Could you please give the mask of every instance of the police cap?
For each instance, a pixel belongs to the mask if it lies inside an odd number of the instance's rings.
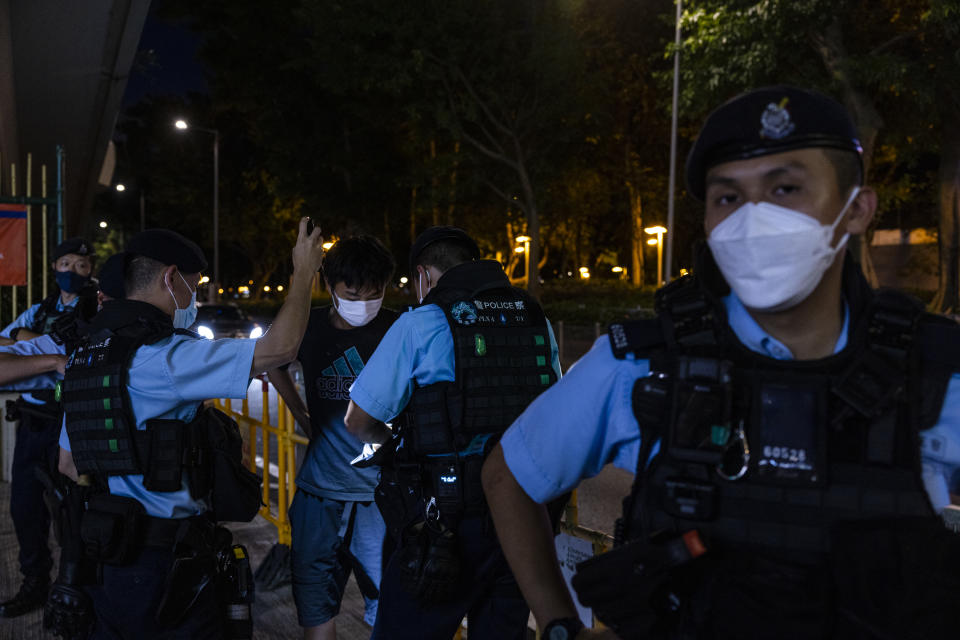
[[[860,160],[862,174],[862,150],[855,125],[844,107],[834,100],[821,94],[789,86],[772,86],[758,89],[739,95],[717,108],[708,116],[688,157],[686,165],[686,180],[689,193],[702,202],[705,196],[705,178],[709,169],[719,164],[804,148],[817,147],[838,149],[855,153]]]
[[[125,298],[125,293],[124,282],[128,253],[124,252],[119,252],[109,257],[103,264],[97,276],[100,291],[111,298],[116,299],[121,299]]]
[[[133,236],[127,243],[126,252],[153,259],[165,265],[176,265],[181,272],[188,273],[199,273],[208,267],[204,254],[197,244],[178,233],[168,229],[155,228],[143,231]]]
[[[82,256],[87,256],[91,254],[91,249],[89,244],[83,239],[79,237],[74,237],[66,240],[59,244],[54,251],[52,260],[55,261],[61,257],[68,254],[74,254]]]
[[[462,229],[450,226],[435,226],[424,231],[415,239],[410,252],[410,262],[411,272],[416,269],[417,261],[426,247],[438,241],[451,241],[464,245],[470,250],[472,260],[480,259],[480,251],[475,241]]]

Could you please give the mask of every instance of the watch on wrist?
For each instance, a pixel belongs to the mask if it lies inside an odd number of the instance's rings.
[[[566,618],[556,619],[547,624],[542,635],[543,640],[573,640],[578,633],[585,627],[578,617],[568,617]]]

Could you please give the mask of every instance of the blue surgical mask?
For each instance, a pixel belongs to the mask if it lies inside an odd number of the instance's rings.
[[[57,271],[55,274],[55,281],[61,291],[68,293],[77,293],[86,285],[90,278],[87,276],[83,276],[72,271]]]
[[[196,291],[191,289],[182,275],[178,272],[184,283],[191,292],[191,300],[187,307],[183,309],[179,308],[176,298],[168,284],[168,291],[174,300],[176,309],[174,314],[173,323],[175,329],[186,329],[193,325],[197,317]]]

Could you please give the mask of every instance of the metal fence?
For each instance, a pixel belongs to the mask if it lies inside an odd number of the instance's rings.
[[[25,309],[48,295],[50,263],[49,252],[51,245],[63,241],[63,171],[65,160],[63,148],[58,146],[56,152],[55,180],[51,190],[48,178],[48,167],[42,163],[35,172],[32,154],[28,153],[24,164],[20,166],[14,161],[6,165],[0,160],[0,205],[23,205],[26,211],[26,279],[22,286],[0,286],[0,326],[7,324],[7,317],[12,321]],[[40,294],[35,300],[35,292]]]

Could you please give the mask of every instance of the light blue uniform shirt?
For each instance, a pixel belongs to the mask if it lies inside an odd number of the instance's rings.
[[[455,379],[455,365],[453,337],[443,311],[436,304],[428,304],[402,314],[386,333],[361,373],[351,387],[350,399],[372,417],[383,422],[388,422],[400,414],[410,400],[415,384],[422,386]],[[547,325],[551,349],[551,364],[559,379],[561,374],[557,344],[549,321]]]
[[[13,322],[8,325],[0,332],[0,336],[10,338],[10,333],[14,328],[21,327],[29,328],[33,325],[35,317],[40,307],[40,302],[31,306],[17,317]],[[61,297],[57,297],[56,310],[59,312],[76,305],[79,300],[79,296],[75,297],[69,304],[64,305]]]
[[[501,439],[506,463],[519,484],[533,500],[543,503],[577,486],[582,479],[594,476],[608,463],[631,472],[636,472],[641,433],[631,405],[634,381],[649,374],[649,363],[647,359],[619,360],[614,357],[607,336],[601,336],[585,356],[570,368],[563,381],[538,397],[507,431]],[[938,423],[923,434],[922,465],[925,488],[938,512],[949,502],[949,488],[956,488],[960,476],[960,375],[954,374],[950,381]],[[737,298],[731,294],[724,299],[730,326],[741,342],[755,352],[781,360],[794,358],[788,348],[763,330],[749,314]],[[845,311],[844,325],[834,351],[838,352],[846,346],[849,327],[849,312]]]
[[[138,430],[146,430],[146,420],[156,418],[189,421],[195,417],[200,402],[213,398],[246,398],[256,340],[242,339],[211,340],[176,334],[153,344],[141,346],[133,357],[129,370],[127,390]],[[150,492],[143,487],[143,475],[109,476],[108,484],[111,494],[135,498],[142,503],[149,515],[164,518],[183,518],[199,514],[206,510],[206,505],[191,498],[186,482],[182,481],[181,489],[174,492]],[[60,437],[60,448],[70,451],[70,444],[64,424]]]
[[[43,335],[33,339],[18,341],[11,345],[0,347],[0,353],[22,356],[52,355],[56,354],[65,355],[65,350],[63,346],[58,344],[48,335]],[[54,371],[16,380],[3,385],[4,389],[22,391],[52,389],[62,377],[58,372]]]

